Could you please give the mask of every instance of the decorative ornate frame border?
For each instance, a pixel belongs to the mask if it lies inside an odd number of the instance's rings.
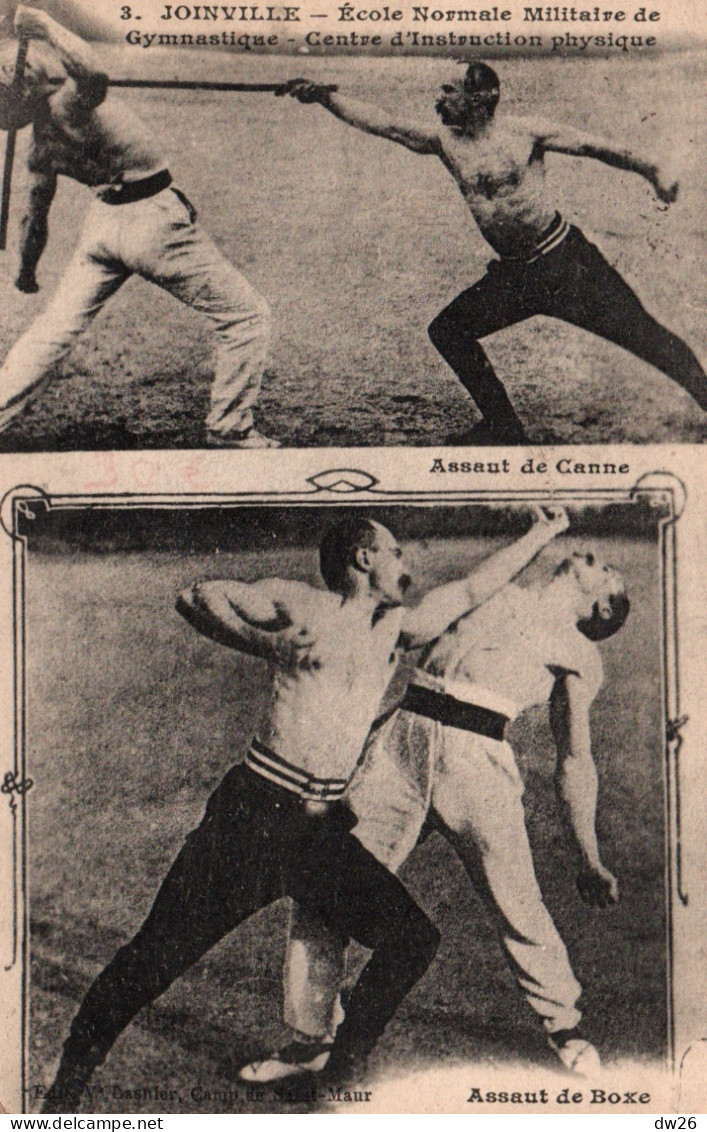
[[[346,467],[325,470],[304,478],[301,490],[162,493],[52,494],[30,484],[20,484],[7,491],[0,503],[0,526],[11,541],[12,613],[12,679],[0,686],[0,712],[13,716],[11,766],[5,752],[0,763],[0,791],[8,806],[0,809],[0,892],[10,893],[9,914],[0,918],[0,1002],[4,1003],[3,1033],[7,1034],[19,1019],[20,1055],[0,1044],[1,1101],[13,1112],[25,1112],[21,1098],[26,1084],[29,1016],[29,893],[27,863],[27,798],[34,784],[27,774],[26,727],[27,713],[25,595],[26,562],[29,537],[19,529],[35,518],[39,507],[54,510],[163,509],[189,509],[242,506],[363,506],[400,504],[405,506],[522,504],[587,505],[649,501],[666,512],[658,521],[662,610],[661,653],[664,736],[665,864],[667,971],[667,1068],[671,1075],[682,1069],[691,1047],[676,1040],[676,980],[674,943],[677,918],[690,901],[683,873],[680,754],[687,717],[681,713],[680,697],[676,525],[684,510],[688,494],[683,482],[670,471],[644,473],[631,487],[494,489],[410,490],[389,489],[368,471]],[[2,844],[10,846],[10,854],[3,859]]]

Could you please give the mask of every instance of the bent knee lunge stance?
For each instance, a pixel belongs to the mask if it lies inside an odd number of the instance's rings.
[[[145,1005],[149,1005],[209,949],[248,916],[281,896],[290,895],[322,917],[332,933],[338,932],[371,948],[372,954],[352,994],[349,1013],[333,1047],[331,1068],[343,1079],[359,1070],[404,996],[422,976],[437,952],[438,932],[396,879],[347,832],[352,816],[337,803],[309,814],[303,798],[261,776],[246,765],[230,771],[210,800],[202,823],[189,837],[161,887],[148,917],[134,938],[120,950],[90,988],[71,1027],[56,1080],[45,1103],[45,1110],[67,1111],[77,1107],[94,1070],[104,1060],[119,1035]]]
[[[303,102],[321,104],[339,119],[363,131],[394,141],[419,154],[437,156],[455,179],[484,238],[498,255],[481,281],[458,297],[430,326],[430,339],[462,382],[483,415],[483,422],[468,439],[515,444],[525,440],[523,427],[479,340],[534,315],[545,314],[573,322],[622,346],[663,371],[693,396],[702,409],[707,409],[707,384],[702,366],[686,344],[647,315],[623,280],[590,245],[557,211],[546,186],[545,154],[555,153],[594,158],[616,168],[633,172],[646,179],[661,202],[671,204],[679,189],[652,160],[582,130],[530,117],[496,118],[501,85],[495,71],[484,63],[471,63],[464,77],[443,83],[435,106],[441,125],[434,130],[421,120],[392,116],[376,106],[341,95],[315,83],[295,79],[283,90]]]
[[[228,262],[199,225],[194,207],[173,182],[157,139],[135,115],[108,93],[109,81],[86,43],[42,11],[18,6],[15,22],[19,35],[48,43],[66,71],[66,82],[57,90],[39,61],[30,56],[22,82],[12,90],[7,83],[0,99],[0,127],[8,129],[33,126],[29,155],[30,186],[28,208],[22,223],[17,289],[30,294],[38,290],[36,270],[48,239],[48,218],[60,175],[89,187],[95,195],[75,255],[58,284],[55,298],[9,351],[0,371],[0,431],[9,425],[53,375],[53,371],[110,298],[132,274],[140,275],[203,314],[211,322],[216,338],[216,363],[206,438],[214,444],[248,448],[275,445],[254,427],[253,409],[258,397],[269,342],[270,312],[264,300]],[[6,50],[0,61],[0,78],[8,80],[13,62]]]
[[[332,1067],[344,1077],[364,1060],[405,994],[423,974],[435,954],[439,934],[397,879],[351,834],[355,819],[342,801],[401,650],[429,643],[478,601],[497,589],[526,560],[553,537],[556,527],[543,516],[522,539],[501,553],[495,567],[430,591],[414,609],[402,604],[411,579],[404,567],[402,550],[388,529],[370,520],[355,516],[327,530],[320,545],[320,568],[327,590],[275,577],[252,583],[230,580],[199,582],[181,594],[176,608],[195,629],[221,644],[268,662],[273,676],[269,710],[241,765],[232,768],[208,801],[203,821],[187,840],[161,886],[145,924],[92,985],[71,1027],[57,1077],[44,1103],[47,1111],[69,1111],[78,1105],[89,1078],[127,1024],[219,940],[250,915],[279,897],[291,896],[340,939],[354,938],[373,952],[353,993],[346,1021],[333,1044]]]

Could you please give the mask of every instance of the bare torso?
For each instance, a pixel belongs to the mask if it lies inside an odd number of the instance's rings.
[[[94,187],[139,179],[165,167],[165,161],[160,147],[149,131],[132,111],[108,97],[100,106],[82,115],[69,114],[64,108],[61,98],[63,91],[58,91],[48,99],[47,111],[35,120],[32,146],[29,159],[30,168],[37,171],[48,169],[73,179],[90,187]]]
[[[456,181],[484,238],[502,256],[521,256],[533,249],[551,224],[556,212],[555,206],[549,201],[546,189],[543,150],[529,119],[516,118],[491,122],[480,137],[472,137],[443,125],[439,130],[442,160]]]
[[[428,656],[424,668],[429,674],[443,680],[448,688],[452,685],[476,684],[515,704],[516,714],[533,705],[546,702],[559,675],[572,672],[580,676],[595,675],[599,661],[596,648],[565,620],[553,619],[551,610],[542,605],[541,592],[509,585],[482,606],[461,620],[441,637]]]
[[[353,772],[384,692],[394,672],[398,657],[397,649],[403,612],[400,608],[389,609],[372,618],[370,608],[343,601],[338,595],[312,589],[305,597],[297,622],[315,641],[311,647],[299,651],[294,659],[275,670],[271,708],[268,718],[260,731],[260,738],[285,759],[317,777],[348,779]]]

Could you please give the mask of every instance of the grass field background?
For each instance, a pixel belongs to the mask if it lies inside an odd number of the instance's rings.
[[[46,1085],[69,1024],[91,980],[143,920],[165,871],[226,768],[240,759],[267,702],[266,666],[201,639],[172,609],[177,591],[196,577],[235,575],[246,579],[273,574],[316,580],[316,557],[313,549],[282,546],[274,539],[272,549],[211,555],[152,553],[129,554],[29,553],[27,577],[28,771],[36,782],[29,802],[32,945],[30,1085]],[[600,780],[599,833],[606,863],[619,877],[623,898],[610,912],[584,907],[574,889],[575,860],[567,850],[552,787],[554,757],[545,708],[522,715],[511,735],[527,785],[526,812],[541,886],[585,991],[585,1021],[608,1062],[625,1058],[647,1063],[664,1057],[666,1037],[666,970],[658,552],[653,540],[622,538],[593,540],[592,545],[626,572],[633,608],[623,633],[601,647],[607,677],[593,711],[594,745]],[[276,1046],[280,1038],[280,976],[287,908],[283,901],[244,923],[129,1027],[96,1077],[92,1112],[242,1111],[248,1103],[231,1097],[239,1064]],[[393,1020],[373,1056],[371,1075],[459,1063],[492,1067],[522,1060],[551,1074],[554,1067],[537,1022],[517,991],[491,927],[455,855],[435,834],[409,860],[401,875],[443,932],[438,959]],[[464,571],[499,542],[467,538],[420,541],[413,546],[421,590]],[[158,1105],[120,1092],[156,1083],[175,1094]],[[569,540],[559,540],[529,579],[565,555]],[[199,1103],[189,1093],[198,1083],[215,1097]]]
[[[482,274],[491,254],[474,226],[461,195],[439,160],[354,131],[322,110],[266,95],[116,91],[151,126],[165,147],[177,182],[194,201],[204,225],[224,252],[266,296],[274,310],[274,342],[262,393],[262,426],[291,446],[433,444],[464,436],[477,417],[465,392],[426,338],[427,323],[452,297]],[[500,112],[532,113],[588,128],[659,160],[682,182],[679,200],[669,209],[657,202],[645,181],[590,160],[548,157],[549,185],[560,209],[585,230],[637,291],[648,310],[688,340],[701,357],[707,353],[703,287],[705,190],[700,161],[705,139],[705,65],[698,52],[642,58],[509,59],[498,64],[503,87]],[[59,378],[2,438],[3,450],[201,445],[212,366],[208,329],[200,318],[141,280],[130,280],[60,368]],[[555,321],[536,319],[489,339],[489,352],[535,442],[699,441],[707,438],[704,413],[667,378],[617,348]],[[348,92],[401,113],[431,115],[435,90],[456,65],[439,59],[293,58],[103,48],[112,76],[216,78],[279,81],[296,73],[338,83]],[[9,244],[0,276],[0,352],[4,353],[52,294],[73,247],[91,193],[73,183],[62,183],[54,203],[38,296],[23,296],[11,285],[25,182],[26,130],[19,137]]]

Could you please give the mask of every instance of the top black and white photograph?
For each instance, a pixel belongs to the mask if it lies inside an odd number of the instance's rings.
[[[82,0],[44,0],[37,6],[4,1],[0,50],[0,142],[5,148],[0,230],[0,452],[146,448],[253,449],[308,447],[641,443],[698,443],[707,439],[707,331],[703,320],[705,187],[698,154],[705,129],[705,60],[697,17],[674,28],[675,8],[630,5],[622,12],[572,8],[442,9],[407,4],[365,11],[352,4],[280,7],[143,4],[91,8]]]

